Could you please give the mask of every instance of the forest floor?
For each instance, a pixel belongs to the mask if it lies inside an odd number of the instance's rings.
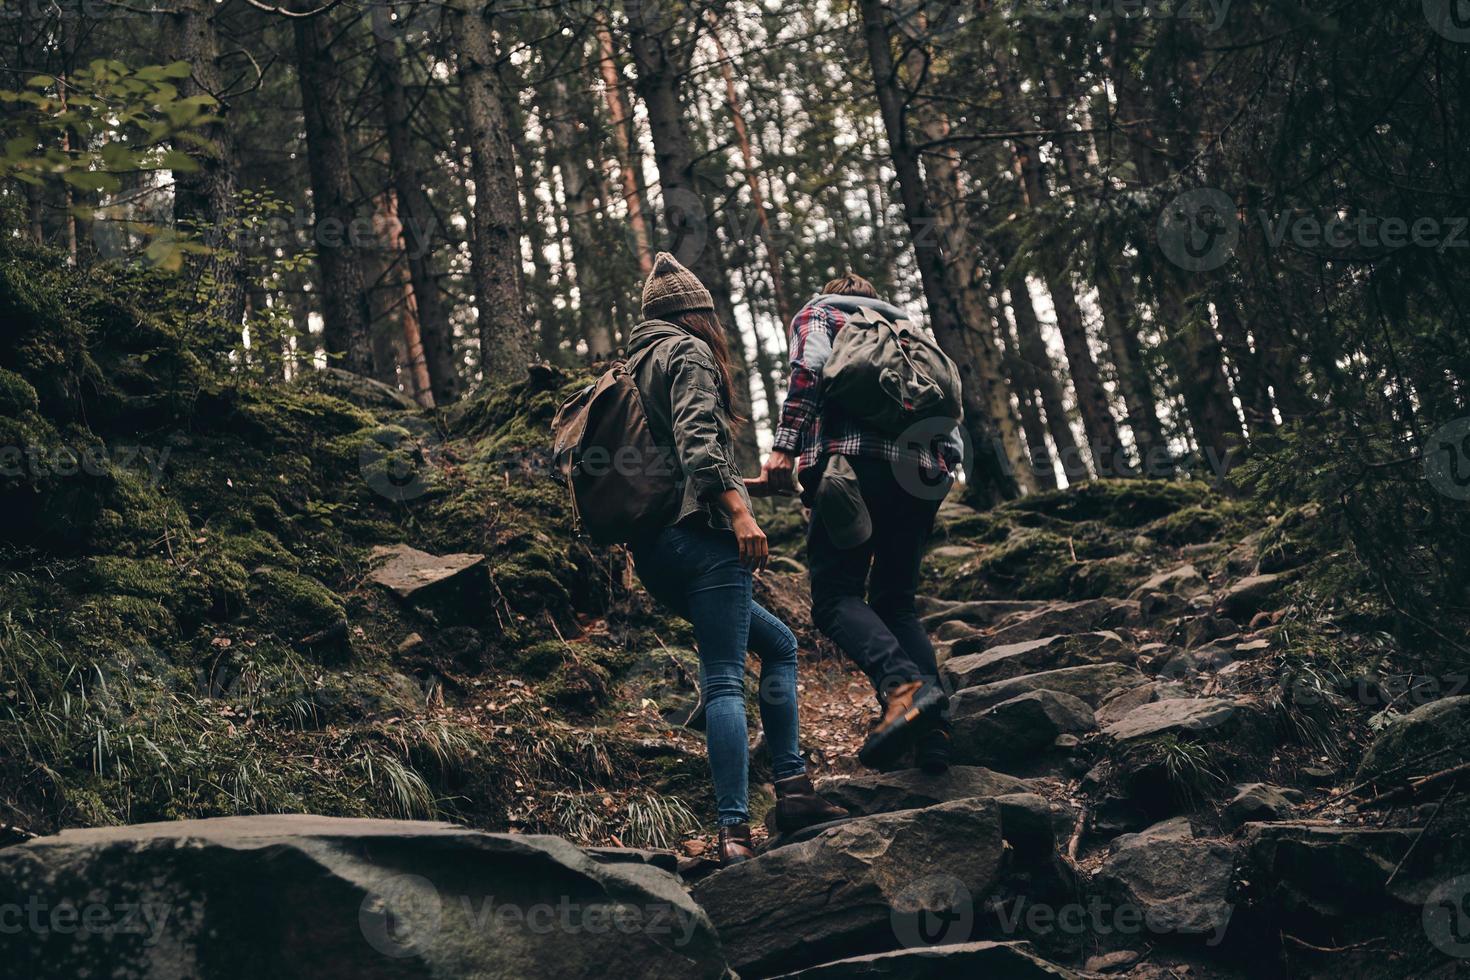
[[[1234,488],[1187,481],[1097,481],[976,512],[955,492],[941,510],[920,593],[952,696],[957,764],[943,781],[859,770],[854,757],[876,707],[868,684],[810,624],[799,507],[757,504],[775,558],[757,580],[756,598],[793,627],[801,644],[802,745],[824,790],[854,813],[853,828],[775,847],[747,868],[710,873],[711,789],[701,734],[682,725],[698,697],[692,631],[640,591],[626,554],[579,538],[547,457],[552,414],[588,377],[545,366],[442,412],[425,412],[388,388],[329,369],[284,385],[205,358],[145,271],[82,278],[38,253],[0,256],[0,433],[27,464],[0,472],[0,509],[16,517],[0,546],[0,847],[61,829],[270,812],[450,820],[471,827],[672,854],[742,976],[908,944],[887,918],[906,883],[961,880],[976,902],[970,936],[1025,940],[1068,969],[1127,971],[1133,977],[1196,975],[1424,975],[1454,966],[1430,913],[1467,862],[1466,812],[1452,805],[1470,714],[1442,645],[1400,641],[1394,613],[1376,593],[1342,586],[1351,555],[1318,503],[1266,506]],[[1085,901],[1159,917],[1124,940],[1096,929],[1063,934],[1006,918],[1023,907],[1072,908]],[[780,920],[797,902],[779,883],[826,882],[829,917]],[[752,822],[772,805],[769,772],[758,742],[752,754]],[[765,929],[746,930],[742,909],[769,910]]]

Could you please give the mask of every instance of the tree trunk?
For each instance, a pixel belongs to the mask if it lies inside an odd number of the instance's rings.
[[[457,0],[448,15],[456,49],[466,134],[471,150],[471,172],[475,193],[472,226],[471,274],[475,289],[482,372],[485,380],[520,380],[533,356],[532,339],[526,317],[521,252],[521,213],[507,107],[501,96],[493,38],[480,5],[469,0]]]
[[[765,248],[767,267],[771,280],[778,321],[785,326],[797,311],[789,305],[781,261],[779,241],[773,233],[767,212],[749,135],[737,92],[732,64],[719,36],[717,22],[711,24],[711,34],[720,64],[727,103],[752,200],[752,206],[757,218],[760,236]]]
[[[1011,308],[1018,335],[1018,353],[1029,369],[1031,382],[1037,393],[1046,418],[1046,424],[1069,485],[1089,478],[1087,464],[1076,441],[1064,403],[1063,388],[1059,380],[1059,371],[1048,351],[1027,283],[1024,279],[1010,286]]]
[[[1133,318],[1134,294],[1130,282],[1115,278],[1099,261],[1095,261],[1094,283],[1097,287],[1102,311],[1104,330],[1127,412],[1127,420],[1133,435],[1142,473],[1147,476],[1165,476],[1171,469],[1153,388]]]
[[[246,298],[246,282],[240,237],[242,230],[236,211],[237,163],[234,139],[226,120],[195,130],[198,141],[181,144],[198,167],[197,171],[173,171],[174,191],[173,213],[176,224],[197,233],[211,251],[192,266],[212,280],[211,302],[224,322],[238,329],[243,320]],[[224,88],[218,69],[219,43],[213,19],[217,7],[209,0],[182,0],[164,17],[166,45],[172,56],[190,63],[191,75],[178,81],[179,95],[184,98],[206,95],[217,99]],[[224,118],[229,107],[218,105],[214,113]]]
[[[1010,386],[1016,397],[1020,422],[1029,453],[1030,470],[1038,491],[1055,490],[1058,486],[1054,464],[1046,440],[1046,430],[1037,391],[1033,384],[1025,383],[1030,370],[1020,356],[1018,339],[1003,306],[996,314],[996,320],[1003,332],[1008,355],[1003,361],[1006,376],[1015,379]]]
[[[678,90],[681,72],[668,51],[673,31],[645,19],[658,13],[641,2],[628,5],[630,39],[634,60],[637,91],[645,103],[663,195],[664,220],[669,237],[668,250],[692,271],[712,293],[716,312],[726,332],[732,363],[732,404],[736,412],[748,419],[752,418],[752,397],[745,344],[735,315],[710,201],[724,198],[723,188],[705,188],[696,173],[693,142],[685,120]],[[759,449],[753,424],[739,427],[735,449],[737,466],[753,474],[759,463]]]
[[[1217,475],[1221,476],[1231,463],[1230,455],[1241,442],[1240,422],[1228,387],[1220,346],[1202,298],[1186,302],[1183,288],[1176,276],[1165,269],[1158,308],[1163,324],[1165,358],[1178,378],[1197,446]]]
[[[648,226],[645,218],[644,203],[639,184],[640,163],[632,126],[633,121],[623,89],[623,81],[612,34],[607,24],[605,12],[599,8],[595,16],[600,52],[599,66],[607,102],[618,163],[622,192],[628,213],[628,221],[634,237],[634,246],[641,275],[645,278],[652,272],[653,254]]]
[[[574,120],[567,83],[563,77],[553,77],[544,85],[543,122],[559,173],[566,204],[576,286],[578,295],[577,318],[591,358],[606,358],[615,348],[607,285],[602,272],[607,263],[598,245],[600,237],[596,220],[601,203],[596,199],[588,152],[588,142]],[[562,64],[562,58],[552,58],[553,63]]]
[[[1268,385],[1257,351],[1253,350],[1234,291],[1229,282],[1222,278],[1214,289],[1213,302],[1221,341],[1233,369],[1235,389],[1245,413],[1247,427],[1252,435],[1273,430],[1275,426]]]
[[[906,133],[904,96],[899,87],[891,46],[891,37],[882,0],[859,0],[867,50],[878,101],[932,325],[937,342],[963,368],[965,427],[973,445],[972,460],[966,460],[970,493],[981,502],[992,505],[1019,495],[1016,479],[1010,468],[993,419],[986,389],[979,379],[967,345],[965,328],[947,272],[942,249],[929,233],[934,221],[917,154]]]
[[[388,17],[388,7],[380,5],[371,10],[377,36],[374,65],[381,99],[392,182],[397,194],[397,213],[401,223],[412,296],[434,405],[446,406],[459,398],[462,387],[447,310],[432,274],[431,258],[438,221],[424,188],[427,183],[412,139],[410,113],[400,71],[401,51],[384,22]]]
[[[950,125],[943,113],[926,104],[914,112],[924,139],[940,147],[926,161],[929,189],[938,236],[947,257],[946,268],[964,323],[969,361],[974,365],[973,378],[980,385],[990,418],[994,420],[1000,444],[1020,491],[1035,492],[1039,487],[1022,440],[1020,427],[1002,369],[995,322],[987,297],[978,250],[968,237],[957,151],[943,142],[950,135]],[[907,68],[916,83],[923,64],[915,63],[921,56],[915,48]]]
[[[1086,326],[1063,257],[1053,249],[1043,247],[1037,257],[1053,305],[1084,430],[1088,438],[1095,471],[1100,478],[1122,475],[1129,468],[1097,364],[1090,348]],[[1033,211],[1041,210],[1050,199],[1038,146],[1029,137],[1016,137],[1012,142],[1017,172],[1020,177],[1026,205]],[[1023,104],[1023,96],[1013,74],[1008,56],[998,46],[995,50],[996,74],[1002,98],[1015,107]]]
[[[354,243],[355,195],[351,173],[351,153],[342,100],[342,79],[331,44],[331,18],[325,15],[293,19],[299,86],[302,99],[314,219],[314,247],[317,252],[325,349],[340,367],[358,374],[371,375],[372,361],[369,332],[370,317],[359,252]]]
[[[379,266],[374,293],[375,329],[381,329],[386,325],[402,339],[402,378],[410,394],[424,407],[434,407],[431,378],[422,341],[422,332],[415,292],[405,272],[406,246],[405,232],[394,192],[389,190],[379,196],[374,217],[374,230],[378,245]]]
[[[1165,362],[1178,380],[1197,447],[1221,469],[1229,465],[1228,454],[1241,440],[1240,422],[1233,405],[1220,346],[1206,309],[1190,313],[1191,301],[1180,271],[1163,264],[1155,266],[1152,277]],[[1118,120],[1140,181],[1146,186],[1159,186],[1168,175],[1168,161],[1158,149],[1152,122],[1156,114],[1147,106],[1137,80],[1118,54],[1130,33],[1125,22],[1114,26],[1109,66],[1117,99]]]

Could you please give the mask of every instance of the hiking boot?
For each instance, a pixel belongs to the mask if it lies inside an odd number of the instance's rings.
[[[884,713],[859,751],[859,761],[867,767],[878,770],[902,754],[913,742],[914,737],[922,730],[937,720],[947,704],[947,698],[939,685],[915,680],[896,687],[889,693]]]
[[[945,773],[951,764],[951,734],[947,727],[934,727],[920,734],[916,740],[915,751],[915,765],[927,775],[936,776]]]
[[[773,833],[790,834],[814,825],[844,819],[849,816],[846,810],[826,800],[817,794],[807,773],[802,773],[775,781],[776,805],[767,813],[766,824]]]
[[[737,825],[720,827],[718,833],[718,844],[717,849],[719,864],[722,868],[747,861],[755,856],[749,824],[742,823]]]

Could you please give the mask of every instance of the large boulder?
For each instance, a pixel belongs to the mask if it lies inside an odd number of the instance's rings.
[[[1199,734],[1231,724],[1242,710],[1234,702],[1224,699],[1171,698],[1141,705],[1103,729],[1103,733],[1118,742],[1126,742],[1166,734]]]
[[[953,752],[955,760],[969,764],[994,764],[1032,760],[1052,747],[1060,735],[1081,735],[1096,728],[1091,709],[1085,702],[1066,694],[1045,690],[1029,692],[992,706],[982,707],[972,704],[964,690],[952,699],[950,707],[953,726]]]
[[[973,628],[990,628],[1008,616],[1033,611],[1047,604],[1036,600],[999,600],[947,601],[930,598],[922,621],[927,628],[933,628],[942,622],[953,621],[963,622]]]
[[[271,814],[69,831],[0,851],[0,894],[28,896],[38,927],[5,937],[6,976],[144,976],[155,978],[306,976],[561,978],[573,976],[722,977],[726,971],[717,935],[675,877],[647,864],[602,864],[560,838],[484,833],[440,823]]]
[[[1082,665],[1038,672],[964,689],[964,695],[968,703],[977,706],[989,706],[1035,690],[1048,690],[1071,695],[1095,708],[1109,694],[1147,683],[1147,678],[1140,672],[1119,662]]]
[[[717,926],[732,967],[743,977],[761,977],[818,964],[836,957],[887,951],[901,946],[913,916],[951,914],[977,898],[986,895],[1001,875],[1004,849],[999,806],[991,799],[966,799],[929,807],[856,819],[826,831],[811,840],[784,846],[720,871],[695,885],[693,895]]]
[[[1292,573],[1283,572],[1272,574],[1261,574],[1248,576],[1231,584],[1220,597],[1218,607],[1223,614],[1239,621],[1248,620],[1257,610],[1273,608],[1278,594],[1292,579]]]
[[[1031,786],[1027,781],[981,767],[954,765],[941,775],[929,775],[916,768],[891,772],[832,777],[818,781],[817,789],[824,797],[855,815],[863,816],[924,807],[960,799],[1029,792]]]
[[[1295,803],[1303,802],[1304,796],[1298,791],[1258,782],[1238,786],[1235,794],[1223,810],[1222,819],[1226,828],[1232,830],[1248,822],[1268,821],[1284,819],[1291,813]]]
[[[958,977],[982,977],[997,980],[1070,980],[1077,975],[1034,954],[1027,943],[981,941],[938,946],[926,946],[849,958],[783,975],[781,980],[857,980],[861,978],[884,978],[888,980],[947,980]]]
[[[1140,706],[1161,700],[1189,697],[1188,691],[1181,683],[1155,680],[1141,685],[1125,686],[1106,693],[1094,710],[1098,726],[1107,727],[1120,720]]]
[[[434,555],[404,544],[374,547],[368,557],[372,567],[368,579],[388,589],[404,600],[413,601],[438,590],[451,588],[450,582],[464,582],[485,561],[485,555],[469,553]]]
[[[1379,916],[1392,904],[1385,888],[1396,867],[1405,857],[1420,831],[1412,828],[1368,828],[1336,826],[1313,822],[1247,823],[1243,876],[1249,884],[1247,895],[1254,910],[1265,920],[1314,936],[1329,936],[1342,921],[1361,916]],[[1428,881],[1441,880],[1468,869],[1441,866]],[[1427,880],[1423,876],[1402,874],[1404,887]],[[1429,892],[1425,889],[1407,898],[1422,903]]]
[[[1380,730],[1362,761],[1359,770],[1359,779],[1379,778],[1391,773],[1401,776],[1425,775],[1470,760],[1470,695],[1445,698],[1425,704],[1390,722]],[[1398,770],[1412,768],[1412,772]]]
[[[1146,580],[1131,593],[1130,598],[1139,599],[1150,593],[1161,593],[1186,597],[1193,597],[1208,590],[1208,583],[1193,564],[1186,564],[1176,568],[1161,572]]]
[[[978,653],[967,639],[957,640],[951,649],[951,657],[943,666],[941,673],[954,690],[990,684],[1033,673],[1092,663],[1119,662],[1129,658],[1130,648],[1120,635],[1110,631],[1051,636],[1000,645],[986,645]]]
[[[1103,889],[1139,913],[1146,931],[1161,935],[1204,936],[1211,946],[1223,940],[1233,910],[1229,898],[1234,862],[1233,850],[1221,842],[1194,838],[1187,818],[1177,817],[1137,833],[1119,837],[1097,878]]]
[[[1053,602],[1032,610],[1018,613],[1003,621],[991,636],[992,645],[1008,644],[1048,636],[1084,632],[1135,622],[1139,615],[1138,603],[1122,600],[1099,598],[1072,602]]]

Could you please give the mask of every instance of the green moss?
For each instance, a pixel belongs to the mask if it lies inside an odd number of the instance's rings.
[[[542,697],[552,704],[565,710],[584,715],[593,713],[610,701],[612,693],[609,671],[588,659],[568,657],[538,690]]]
[[[39,399],[35,388],[21,376],[9,370],[0,369],[0,415],[15,416],[37,411],[39,407]]]
[[[273,565],[290,568],[296,565],[297,561],[274,534],[263,530],[253,529],[245,533],[222,535],[216,544],[225,558],[245,568],[252,568],[262,565]]]
[[[549,677],[563,662],[566,656],[566,645],[559,640],[551,640],[543,642],[530,644],[508,656],[503,668],[516,676],[524,679],[539,680]]]
[[[1133,480],[1105,480],[1088,482],[1074,487],[1031,495],[1006,505],[1006,509],[1021,513],[1035,513],[1070,522],[1096,520],[1115,528],[1136,528],[1186,507],[1199,504],[1211,495],[1209,489],[1204,483],[1185,481]]]
[[[248,594],[251,616],[264,628],[287,640],[298,640],[344,621],[346,617],[346,610],[339,596],[312,577],[283,569],[266,567],[256,570],[250,577]]]
[[[936,582],[936,590],[945,598],[960,599],[1006,597],[1029,599],[1066,598],[1072,571],[1072,551],[1065,539],[1049,532],[1031,529],[1014,531],[1003,543],[984,549],[979,558],[966,564],[962,573],[955,580]]]

